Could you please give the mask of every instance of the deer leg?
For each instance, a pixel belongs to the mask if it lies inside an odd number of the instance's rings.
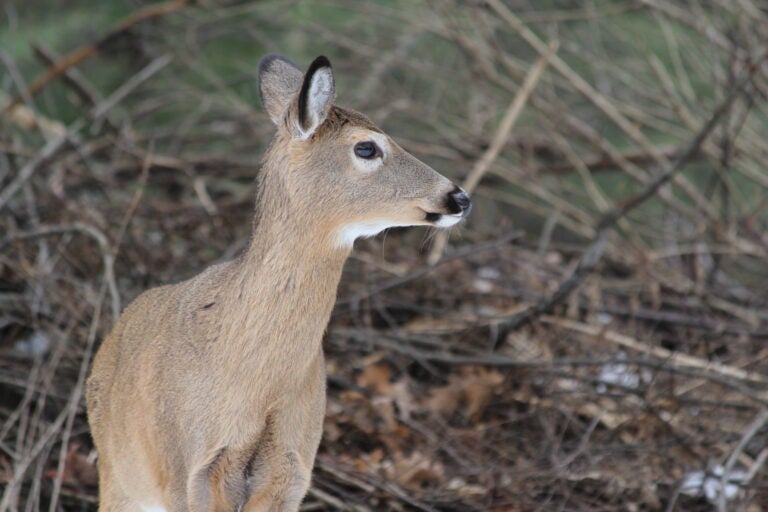
[[[245,476],[243,470],[245,464],[243,452],[224,447],[212,452],[207,456],[203,464],[193,471],[187,485],[187,492],[188,508],[190,512],[223,512],[237,509],[239,503],[244,502],[247,493]]]
[[[283,455],[272,460],[269,468],[271,474],[266,482],[259,487],[255,487],[253,493],[249,498],[243,508],[243,512],[298,512],[301,503],[309,487],[312,470],[302,463],[298,454],[294,452],[288,452]],[[258,473],[253,476],[259,480]]]

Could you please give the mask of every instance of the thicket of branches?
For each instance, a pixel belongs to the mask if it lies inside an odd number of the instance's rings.
[[[273,132],[255,92],[256,63],[263,53],[279,52],[304,65],[321,53],[335,65],[339,103],[363,111],[411,152],[474,192],[475,210],[467,225],[450,236],[404,229],[358,244],[344,275],[327,339],[329,406],[313,486],[302,510],[516,511],[521,510],[768,510],[766,471],[768,423],[768,169],[768,7],[758,0],[422,1],[280,1],[117,3],[103,23],[65,17],[78,9],[97,17],[99,3],[82,1],[48,11],[45,3],[6,7],[0,39],[0,130],[0,510],[95,510],[96,472],[82,393],[91,357],[123,306],[147,287],[178,281],[239,252],[247,241],[258,161]],[[71,28],[50,45],[35,33],[35,15]]]

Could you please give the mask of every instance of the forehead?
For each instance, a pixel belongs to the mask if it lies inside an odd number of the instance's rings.
[[[386,137],[380,129],[364,115],[358,112],[340,107],[334,106],[329,113],[325,121],[316,134],[320,137],[326,136],[339,137],[352,140],[359,139],[367,134],[375,134],[381,137]]]
[[[377,132],[381,132],[381,130],[368,118],[364,115],[356,111],[336,106],[333,106],[330,117],[335,117],[338,123],[342,126],[353,126]]]
[[[353,144],[358,142],[371,140],[375,142],[386,154],[389,149],[388,137],[375,125],[366,117],[358,112],[340,109],[339,115],[344,116],[345,121],[341,127],[341,138],[347,143]]]

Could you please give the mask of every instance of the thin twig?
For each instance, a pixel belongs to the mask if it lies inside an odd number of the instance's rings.
[[[625,357],[597,358],[593,357],[523,360],[503,355],[497,352],[467,351],[463,354],[452,353],[444,350],[428,349],[419,349],[412,344],[413,339],[404,339],[392,334],[384,334],[379,331],[368,333],[358,329],[334,329],[329,339],[348,349],[350,340],[357,340],[364,343],[367,348],[373,346],[398,353],[417,361],[422,360],[456,366],[475,365],[499,368],[533,368],[541,372],[560,367],[602,367],[608,365],[634,365],[651,369],[708,381],[732,389],[763,407],[768,407],[768,392],[754,389],[756,383],[737,378],[743,370],[737,368],[733,373],[730,368],[723,371],[713,371],[714,366],[697,363],[693,366],[680,362],[671,365],[668,359],[658,358],[649,353],[650,357]]]
[[[682,365],[693,368],[698,368],[742,381],[760,384],[768,384],[768,376],[759,373],[746,371],[735,367],[673,351],[647,343],[641,342],[629,336],[584,323],[557,317],[543,316],[540,320],[547,324],[554,325],[614,343],[622,347],[646,354],[663,360],[673,367],[678,365]]]
[[[748,444],[755,436],[768,422],[768,409],[763,409],[745,431],[734,449],[729,456],[724,466],[720,481],[720,490],[717,502],[718,512],[727,512],[727,499],[725,489],[730,483],[731,474],[738,459]]]
[[[462,188],[469,194],[473,191],[496,159],[507,141],[512,128],[547,66],[559,47],[558,41],[552,41],[548,46],[547,50],[532,67],[519,90],[508,107],[503,118],[489,147],[475,165],[462,184]],[[431,250],[426,261],[431,265],[436,264],[441,258],[448,240],[448,232],[442,230],[436,236]]]
[[[443,264],[448,262],[466,258],[473,255],[500,247],[522,236],[521,232],[516,229],[506,233],[495,239],[483,243],[467,246],[458,251],[443,258],[438,262],[431,266],[427,265],[416,269],[402,276],[394,277],[369,289],[356,293],[351,296],[341,299],[336,302],[337,306],[358,302],[381,292],[407,283],[427,275],[439,268]]]
[[[345,503],[340,499],[316,487],[311,487],[308,492],[309,495],[326,504],[335,507],[335,510],[355,512],[370,512],[369,508],[358,505],[349,505]]]
[[[71,88],[82,102],[83,104],[93,106],[99,102],[98,93],[92,85],[86,81],[85,77],[78,73],[76,68],[72,68],[62,71],[62,81]],[[56,66],[56,62],[60,60],[61,56],[55,54],[53,50],[41,42],[31,45],[36,56],[40,60],[47,66],[52,67]]]
[[[575,89],[587,98],[613,122],[632,140],[636,143],[654,159],[660,167],[668,167],[670,163],[657,152],[650,141],[635,124],[631,122],[616,106],[590,84],[559,56],[555,55],[552,59],[552,67],[570,82]],[[509,25],[512,29],[532,47],[543,56],[547,52],[545,43],[507,7],[499,0],[487,0],[489,4]],[[711,218],[717,217],[711,208],[711,204],[689,183],[681,179],[678,184],[696,203],[699,208]],[[670,179],[677,177],[673,174]]]
[[[100,38],[94,43],[79,47],[68,54],[54,66],[49,69],[42,75],[36,79],[25,93],[31,98],[35,96],[49,83],[67,70],[98,52],[103,46],[116,37],[142,22],[180,10],[190,4],[190,0],[174,0],[163,4],[147,6],[133,13],[119,22],[114,29]],[[17,96],[6,105],[3,112],[7,113],[16,107],[22,101],[22,96]]]
[[[88,122],[97,121],[138,86],[160,70],[170,62],[170,56],[162,56],[155,59],[138,73],[128,80],[103,102],[93,107],[85,117],[73,122],[62,135],[52,139],[29,161],[24,165],[15,179],[0,192],[0,213],[8,206],[11,199],[32,176],[39,168],[46,164],[60,152],[71,139],[72,141]]]
[[[111,248],[107,237],[102,231],[95,227],[81,222],[76,222],[71,225],[55,226],[42,226],[34,230],[20,232],[8,236],[2,241],[0,241],[0,249],[10,244],[15,240],[23,240],[74,232],[85,234],[94,239],[98,244],[101,251],[104,269],[104,276],[107,284],[111,299],[111,306],[113,319],[117,319],[121,310],[121,301],[115,278],[114,269],[115,254]]]
[[[56,418],[39,436],[37,440],[24,458],[15,462],[12,475],[5,483],[5,489],[0,504],[0,512],[4,512],[8,511],[15,491],[29,467],[39,454],[48,444],[53,437],[58,433],[68,417],[68,408],[63,408]]]
[[[66,408],[67,418],[62,435],[58,466],[50,504],[49,512],[56,512],[66,461],[66,457],[76,414],[79,408],[84,389],[93,350],[97,337],[103,301],[106,290],[113,284],[113,275],[111,281],[105,270],[103,284],[94,310],[93,317],[89,330],[85,349],[82,355],[77,380],[71,394],[70,400]]]
[[[767,51],[754,63],[749,66],[744,75],[731,89],[724,99],[692,140],[688,143],[668,169],[652,178],[641,192],[620,203],[603,215],[597,226],[597,233],[591,244],[582,256],[572,274],[563,281],[553,293],[540,299],[536,304],[511,317],[500,325],[499,334],[495,345],[496,349],[503,343],[508,333],[539,315],[549,311],[568,297],[602,258],[608,232],[628,213],[655,195],[659,189],[671,179],[699,152],[701,147],[736,99],[745,89],[751,81],[754,74],[768,55]]]
[[[171,55],[163,55],[154,59],[150,63],[137,73],[128,79],[105,100],[93,108],[90,118],[94,121],[98,121],[109,111],[140,85],[166,66],[171,62]]]
[[[68,141],[85,126],[85,121],[82,119],[75,122],[66,130],[64,134],[52,139],[29,161],[20,169],[18,176],[0,192],[0,213],[7,206],[10,200],[22,187],[38,169],[49,161],[60,152]]]
[[[47,139],[61,135],[65,130],[64,125],[57,121],[52,120],[38,113],[32,100],[33,99],[23,92],[20,96],[24,103],[18,105],[12,110],[6,112],[7,117],[13,121],[16,125],[26,129],[37,130]],[[0,51],[0,60],[2,60],[10,75],[19,90],[26,91],[22,76],[13,59],[9,55],[4,52]],[[12,100],[8,97],[4,93],[0,92],[0,107],[9,104]]]

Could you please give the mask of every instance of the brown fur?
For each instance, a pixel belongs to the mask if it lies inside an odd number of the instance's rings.
[[[333,307],[342,267],[352,247],[338,245],[338,230],[351,223],[384,218],[400,223],[425,224],[424,212],[445,212],[445,198],[454,185],[390,141],[390,153],[379,170],[365,173],[354,167],[351,147],[371,132],[382,133],[368,119],[356,112],[328,105],[309,139],[298,140],[292,127],[296,97],[280,87],[296,87],[296,73],[281,62],[263,71],[262,88],[265,106],[279,129],[259,172],[253,231],[248,248],[238,259],[211,267],[187,281],[146,291],[127,307],[97,353],[87,389],[89,421],[99,454],[101,512],[135,511],[145,507],[162,507],[168,512],[195,511],[296,511],[309,486],[314,459],[321,436],[325,405],[325,374],[321,340]]]

